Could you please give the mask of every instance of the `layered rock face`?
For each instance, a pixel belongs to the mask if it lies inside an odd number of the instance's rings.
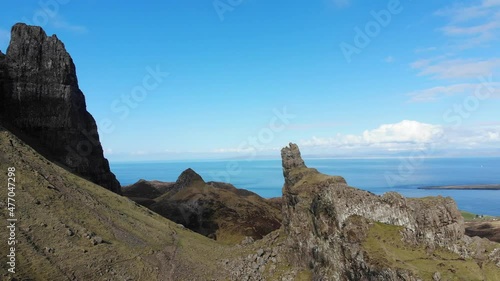
[[[110,170],[108,161],[104,158],[95,120],[87,111],[84,95],[79,88],[74,64],[63,43],[54,35],[48,37],[42,28],[23,24],[16,24],[12,29],[11,42],[8,48],[6,56],[0,55],[0,117],[4,123],[21,131],[20,136],[30,145],[37,148],[44,147],[40,151],[44,156],[63,164],[79,175],[84,177],[112,191],[120,193],[120,185],[115,176]]]
[[[283,224],[290,260],[294,265],[310,268],[313,272],[315,280],[417,280],[412,270],[405,269],[404,261],[401,267],[392,266],[390,253],[381,256],[381,260],[370,259],[367,248],[371,245],[368,241],[380,239],[382,244],[388,238],[375,233],[373,229],[382,229],[401,237],[394,240],[404,246],[413,247],[411,251],[426,249],[421,251],[425,254],[430,251],[443,249],[459,254],[464,236],[464,221],[452,198],[434,197],[415,199],[407,199],[393,192],[380,196],[348,186],[343,178],[320,174],[317,170],[307,168],[302,159],[298,148],[294,143],[282,149],[282,160],[285,183],[283,190]],[[397,265],[398,259],[405,259],[394,254]],[[410,249],[401,249],[401,251],[410,251]]]

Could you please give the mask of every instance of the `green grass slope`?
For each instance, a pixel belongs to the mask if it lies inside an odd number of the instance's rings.
[[[16,240],[16,274],[7,273],[7,241],[9,233],[2,230],[0,239],[2,243],[0,261],[2,269],[0,280],[28,279],[33,280],[189,280],[226,279],[224,271],[217,267],[217,260],[237,254],[229,251],[227,247],[193,232],[180,228],[172,222],[127,199],[68,172],[63,168],[50,162],[5,129],[0,126],[0,172],[2,207],[0,218],[5,222],[8,215],[6,208],[7,186],[7,167],[15,167],[16,188],[15,193]]]
[[[371,264],[381,268],[392,268],[404,269],[412,272],[424,280],[435,280],[433,276],[441,276],[442,280],[461,280],[465,281],[482,280],[500,280],[500,269],[492,262],[488,262],[485,255],[491,253],[500,246],[499,244],[484,241],[480,241],[474,252],[480,252],[484,255],[474,258],[462,258],[457,254],[443,248],[439,248],[432,250],[420,245],[411,245],[404,242],[400,233],[402,227],[375,222],[370,228],[362,245],[367,254],[367,257]]]

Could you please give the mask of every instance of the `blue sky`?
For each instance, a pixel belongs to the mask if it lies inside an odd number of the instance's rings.
[[[10,27],[18,21],[42,26],[49,35],[56,34],[64,42],[76,65],[80,86],[86,96],[88,109],[97,121],[106,156],[112,161],[161,160],[177,159],[279,157],[279,149],[289,142],[298,142],[304,154],[319,156],[365,157],[410,155],[419,151],[429,156],[500,156],[500,48],[500,0],[464,1],[357,1],[351,0],[290,1],[224,0],[148,1],[117,4],[113,1],[48,0],[44,1],[4,1],[0,19],[0,50],[5,51],[8,44]]]

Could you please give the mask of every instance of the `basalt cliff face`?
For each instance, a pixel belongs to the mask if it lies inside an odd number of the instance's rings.
[[[12,29],[11,41],[7,51],[6,55],[0,54],[0,119],[5,126],[17,132],[18,136],[49,159],[62,163],[72,171],[112,191],[120,193],[120,186],[115,176],[110,170],[108,161],[104,158],[95,120],[87,111],[84,95],[79,88],[74,64],[64,45],[55,35],[48,37],[41,27],[16,24]]]
[[[297,145],[292,144],[282,149],[282,159],[285,182],[283,189],[283,227],[286,237],[285,245],[288,252],[287,257],[293,265],[311,269],[314,280],[422,280],[441,280],[441,276],[445,277],[466,274],[473,268],[482,274],[481,270],[492,272],[489,278],[499,277],[500,255],[499,250],[493,250],[499,245],[478,238],[472,239],[464,235],[464,221],[455,203],[451,198],[435,197],[408,199],[392,192],[380,196],[348,186],[343,177],[322,175],[315,169],[307,168],[302,159]],[[451,265],[447,262],[454,259],[465,261],[470,260],[469,269],[464,265]],[[436,268],[427,262],[441,265]]]

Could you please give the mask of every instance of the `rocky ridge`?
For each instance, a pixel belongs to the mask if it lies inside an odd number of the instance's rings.
[[[201,176],[190,168],[182,172],[174,183],[167,183],[156,181],[147,181],[141,180],[130,186],[123,187],[124,195],[157,213],[196,232],[225,243],[238,244],[247,237],[256,240],[281,227],[281,211],[275,202],[271,202],[250,191],[239,189],[228,183],[216,182],[205,182]]]
[[[298,146],[293,143],[282,149],[283,172],[285,179],[283,190],[283,230],[287,237],[285,242],[290,261],[293,265],[312,269],[314,280],[419,280],[421,272],[411,270],[401,261],[404,257],[396,257],[394,261],[390,259],[391,253],[380,256],[375,255],[382,250],[377,243],[383,244],[386,239],[394,238],[393,245],[401,246],[401,251],[420,253],[421,248],[430,253],[443,251],[462,259],[476,259],[475,266],[483,268],[486,263],[499,275],[499,250],[491,250],[499,245],[477,238],[472,242],[471,238],[464,236],[464,219],[451,198],[435,197],[416,199],[407,199],[397,193],[391,192],[380,196],[348,186],[344,178],[320,174],[317,170],[307,168],[302,159]],[[480,244],[482,249],[490,249],[489,258],[484,259],[484,254],[477,251],[477,245],[470,248],[473,243]],[[373,260],[374,255],[379,259]]]
[[[95,120],[87,111],[85,99],[78,85],[75,66],[63,43],[54,35],[48,37],[42,28],[23,24],[15,24],[12,29],[11,40],[6,55],[0,54],[0,121],[7,127],[13,131],[26,142],[48,158],[62,164],[72,171],[116,193],[120,193],[120,185],[115,176],[110,170],[108,161],[104,158]]]

